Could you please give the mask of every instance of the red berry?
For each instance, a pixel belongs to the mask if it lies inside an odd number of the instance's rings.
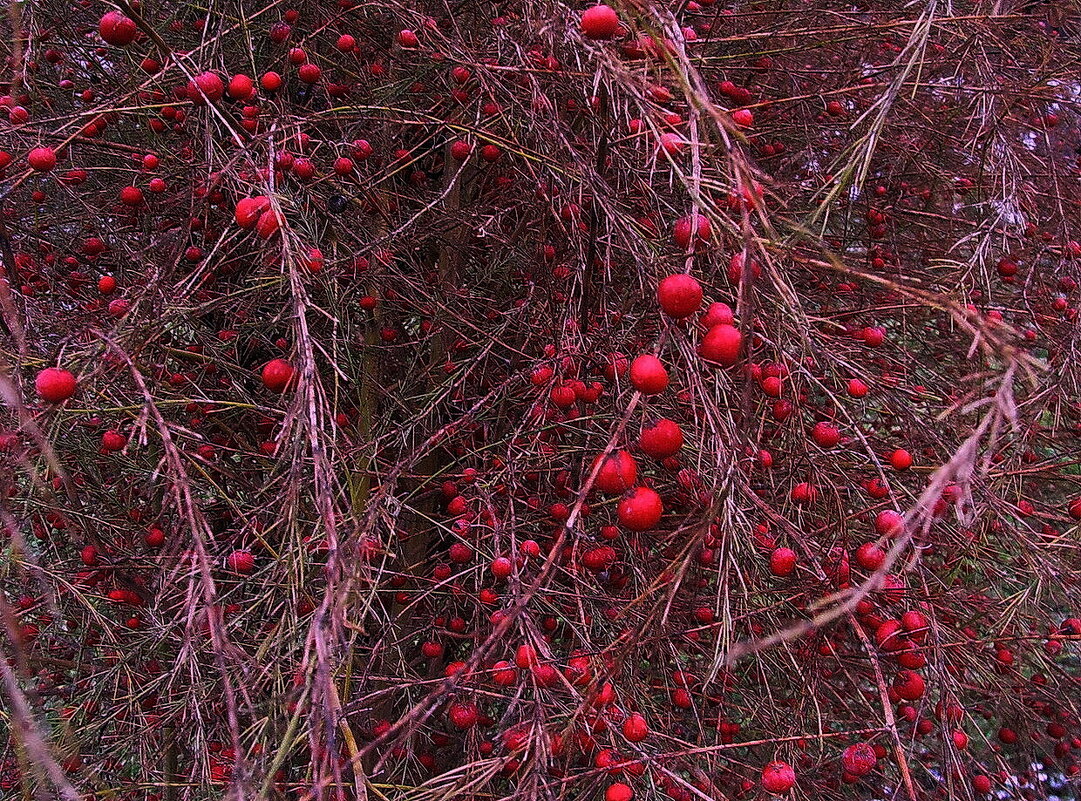
[[[263,367],[261,378],[262,382],[267,389],[276,392],[283,392],[294,378],[295,370],[289,362],[283,359],[273,359]]]
[[[516,650],[514,661],[516,666],[522,669],[534,667],[539,664],[537,653],[534,647],[528,644],[521,644]]]
[[[644,716],[638,713],[631,713],[624,722],[622,729],[624,737],[631,742],[640,742],[646,739],[649,733],[649,728]]]
[[[583,565],[588,569],[594,572],[599,572],[608,569],[617,558],[617,552],[610,546],[605,545],[597,547],[591,548],[584,553],[582,559]]]
[[[118,431],[111,430],[103,433],[101,441],[102,449],[106,451],[113,452],[123,450],[129,439]]]
[[[237,550],[228,555],[227,562],[228,567],[235,572],[242,574],[249,574],[254,571],[255,564],[255,560],[250,551],[244,550]]]
[[[581,16],[581,30],[586,37],[596,40],[603,40],[613,38],[619,27],[619,19],[615,11],[607,5],[599,4],[584,11]]]
[[[685,274],[675,274],[665,277],[659,284],[657,294],[659,303],[664,313],[673,318],[685,318],[695,313],[700,307],[703,296],[703,291],[700,283],[692,276]]]
[[[121,47],[129,45],[134,41],[137,31],[135,22],[120,12],[113,10],[103,15],[99,22],[98,32],[101,37],[105,42],[111,45]]]
[[[596,478],[594,484],[601,492],[612,494],[619,494],[634,486],[637,476],[637,465],[632,455],[625,450],[620,450],[610,454],[606,457]],[[598,456],[594,463],[594,468],[603,456]]]
[[[61,403],[74,395],[77,387],[76,379],[69,371],[59,368],[49,367],[39,372],[35,380],[35,387],[38,395],[45,401],[51,403]]]
[[[917,700],[924,695],[926,685],[922,677],[913,671],[909,670],[905,670],[900,672],[894,682],[893,686],[899,696],[903,699],[911,701]]]
[[[56,153],[51,148],[45,147],[39,147],[31,150],[28,155],[28,163],[33,170],[41,172],[48,172],[55,168],[57,161]]]
[[[228,85],[227,91],[230,98],[241,101],[250,99],[255,93],[253,78],[243,74],[238,74],[233,76]]]
[[[650,354],[642,354],[632,362],[630,370],[630,378],[632,387],[646,395],[652,395],[660,393],[668,386],[669,380],[667,371],[660,359]]]
[[[850,396],[854,398],[861,398],[867,395],[868,391],[868,387],[865,382],[857,378],[849,379],[847,386],[847,391]]]
[[[617,508],[617,515],[620,522],[624,527],[633,531],[646,531],[655,527],[659,522],[663,513],[663,506],[660,496],[653,490],[647,487],[639,486],[633,490],[632,494],[622,499]]]
[[[490,568],[493,576],[499,579],[507,578],[512,573],[513,565],[510,559],[506,557],[497,557],[492,562]]]
[[[511,663],[505,660],[501,660],[492,666],[492,679],[497,685],[504,686],[509,686],[514,685],[517,681],[518,675],[517,671]]]
[[[861,330],[859,337],[870,347],[878,347],[882,345],[885,340],[885,330],[880,327],[868,327]]]
[[[664,459],[675,455],[681,448],[683,444],[683,433],[681,427],[673,421],[662,418],[652,425],[643,427],[640,434],[639,447],[648,455],[656,459]]]
[[[904,517],[899,513],[893,510],[884,510],[879,512],[875,519],[874,524],[875,529],[879,536],[890,537],[895,537],[899,536],[903,533],[905,525]]]
[[[441,658],[445,650],[440,643],[432,641],[427,641],[422,644],[421,649],[422,654],[425,658],[432,659]]]
[[[897,449],[891,453],[889,460],[893,468],[898,471],[903,471],[911,467],[913,460],[911,455],[907,450],[901,449]]]
[[[753,113],[747,109],[738,109],[732,113],[732,120],[740,127],[750,127],[753,125],[754,121]]]
[[[845,773],[861,778],[875,768],[877,760],[874,749],[869,743],[857,743],[847,747],[842,754],[842,765]]]
[[[684,251],[690,249],[693,239],[696,250],[701,243],[710,241],[712,234],[712,227],[708,218],[698,213],[693,220],[690,214],[677,220],[673,228],[673,238],[677,246]]]
[[[201,105],[207,101],[216,102],[223,97],[225,89],[222,79],[215,72],[207,71],[194,77],[188,84],[188,95],[194,104]]]
[[[813,503],[817,498],[817,489],[811,484],[807,482],[800,482],[794,486],[791,492],[791,498],[796,504],[805,505]]]
[[[732,310],[727,304],[720,302],[715,302],[710,304],[706,312],[700,317],[699,321],[707,331],[717,325],[723,324],[730,325],[734,324],[734,315]]]
[[[795,784],[795,772],[791,765],[782,761],[774,761],[767,764],[763,770],[761,780],[762,787],[768,792],[777,794],[789,792]]]
[[[825,422],[819,422],[812,429],[811,436],[815,443],[824,448],[831,448],[837,445],[840,440],[840,432],[832,424]]]
[[[705,361],[727,366],[733,366],[740,357],[742,345],[742,335],[738,329],[731,325],[725,324],[720,324],[712,327],[703,338],[698,347],[698,353]]]
[[[472,702],[453,702],[448,709],[448,717],[453,725],[459,729],[467,729],[473,727],[477,723],[479,716],[477,708]]]
[[[468,158],[472,151],[472,146],[469,142],[462,140],[455,140],[450,147],[450,153],[452,158],[458,161],[463,161]]]
[[[271,92],[279,90],[283,84],[283,79],[279,73],[272,71],[266,71],[260,78],[260,86],[266,91]]]
[[[855,554],[855,558],[858,565],[865,570],[872,571],[876,570],[884,563],[886,555],[885,551],[873,542],[869,542],[861,545],[857,550]]]
[[[770,555],[770,570],[773,575],[780,577],[786,577],[792,574],[795,570],[797,559],[796,553],[792,549],[781,547],[772,551]]]

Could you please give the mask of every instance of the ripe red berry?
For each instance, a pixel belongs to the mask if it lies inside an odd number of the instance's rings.
[[[847,386],[847,391],[850,396],[854,398],[861,398],[867,395],[868,391],[868,387],[865,382],[857,378],[849,379]]]
[[[141,205],[144,199],[143,193],[138,187],[132,186],[128,186],[121,189],[119,196],[120,201],[124,205],[133,207]]]
[[[637,464],[632,455],[625,450],[619,450],[610,454],[606,457],[596,478],[594,484],[601,492],[612,494],[619,494],[629,489],[634,485],[637,478]],[[593,464],[594,468],[603,456],[598,456]]]
[[[911,455],[907,450],[901,449],[896,449],[890,455],[889,460],[893,468],[898,471],[903,471],[911,467],[913,460]]]
[[[867,743],[857,743],[847,747],[842,754],[842,765],[845,772],[856,777],[864,776],[874,769],[877,759],[873,746]]]
[[[500,556],[494,559],[491,564],[490,568],[493,576],[499,579],[507,578],[511,575],[513,568],[513,563],[509,558]]]
[[[279,358],[270,361],[263,367],[261,377],[262,382],[267,389],[276,392],[283,392],[294,378],[295,370],[289,362]]]
[[[463,161],[468,158],[472,151],[472,146],[469,142],[462,140],[455,140],[450,147],[450,153],[452,158],[458,161]]]
[[[885,342],[885,330],[880,327],[866,327],[860,333],[860,338],[870,347],[879,347]]]
[[[732,309],[727,304],[720,302],[715,302],[710,304],[706,312],[700,317],[699,322],[707,331],[717,325],[725,324],[731,326],[734,322],[734,315]]]
[[[137,30],[135,22],[120,12],[115,10],[108,12],[101,17],[98,28],[99,34],[106,43],[119,47],[127,46],[133,42],[136,36]]]
[[[272,71],[266,71],[260,78],[260,85],[265,91],[272,92],[279,90],[283,84],[283,79],[279,73]]]
[[[715,363],[726,367],[734,365],[740,357],[742,345],[742,335],[738,329],[731,325],[725,324],[720,324],[712,327],[703,338],[698,347],[698,353],[705,361]]]
[[[518,673],[514,666],[506,660],[502,660],[495,663],[492,667],[492,679],[497,685],[504,686],[509,686],[514,685],[517,681]]]
[[[459,729],[467,729],[473,727],[477,723],[479,716],[476,705],[470,702],[453,702],[448,709],[448,717],[453,726]]]
[[[605,795],[605,801],[632,801],[634,796],[633,789],[628,785],[624,783],[613,783],[606,788]]]
[[[647,487],[639,486],[633,490],[632,494],[622,499],[617,508],[617,515],[620,522],[625,528],[634,531],[646,531],[655,527],[659,522],[663,513],[663,506],[660,496],[653,490]]]
[[[660,359],[650,354],[642,354],[632,362],[630,369],[630,381],[634,388],[646,395],[652,395],[660,393],[668,386],[669,380],[667,371]]]
[[[236,550],[229,554],[227,558],[227,564],[230,569],[237,573],[244,574],[249,574],[254,571],[255,564],[255,560],[250,551],[244,550]]]
[[[588,569],[594,572],[598,572],[608,569],[617,558],[617,552],[610,546],[604,545],[588,549],[583,555],[582,560],[583,565]]]
[[[770,793],[779,794],[789,792],[795,786],[795,772],[791,765],[782,761],[772,761],[765,766],[762,772],[761,782],[763,789]]]
[[[683,136],[675,132],[666,132],[661,134],[658,140],[659,148],[670,156],[675,157],[679,155],[686,149],[687,141]]]
[[[227,91],[230,98],[240,101],[244,101],[249,99],[255,94],[254,82],[252,78],[243,74],[236,74],[231,79],[228,85]]]
[[[97,548],[93,545],[86,545],[82,550],[80,556],[82,563],[86,566],[91,567],[96,566],[99,562]]]
[[[754,121],[753,113],[748,109],[738,109],[732,113],[732,120],[740,127],[750,127],[753,125]]]
[[[794,486],[791,492],[791,498],[796,504],[803,505],[814,503],[817,498],[817,488],[808,482],[800,482]]]
[[[930,621],[924,613],[918,610],[909,610],[903,613],[900,621],[903,628],[910,633],[921,633],[925,635],[927,627],[930,625]],[[918,641],[922,639],[918,634],[913,634],[913,639]]]
[[[406,29],[400,31],[397,36],[398,43],[404,48],[416,48],[419,44],[419,40],[416,34],[411,30]]]
[[[856,551],[855,558],[857,563],[863,570],[873,571],[878,569],[884,563],[886,555],[885,551],[873,542],[863,543]]]
[[[28,163],[33,170],[40,172],[48,172],[55,168],[57,161],[55,151],[47,147],[38,147],[31,150],[28,155]]]
[[[649,728],[644,716],[638,713],[633,713],[625,719],[622,728],[623,734],[626,739],[632,742],[640,742],[646,739],[649,733]]]
[[[792,574],[795,570],[797,559],[796,553],[792,549],[781,547],[773,550],[770,555],[770,570],[773,575],[780,577],[786,577]]]
[[[119,432],[114,430],[103,432],[101,441],[102,449],[106,451],[113,452],[122,450],[127,444],[128,438]]]
[[[424,657],[430,659],[436,659],[442,657],[445,650],[441,643],[430,641],[425,641],[421,647],[421,652]]]
[[[708,218],[703,215],[699,214],[693,218],[689,215],[677,220],[673,228],[673,238],[677,246],[684,251],[690,248],[693,240],[696,250],[701,243],[709,242],[712,236],[712,227]]]
[[[235,221],[241,227],[246,229],[255,228],[261,214],[270,207],[270,201],[265,195],[253,197],[243,198],[237,202],[235,210]]]
[[[890,537],[895,537],[899,536],[903,533],[905,525],[904,517],[900,513],[893,510],[882,510],[875,518],[874,525],[876,532],[879,536]]]
[[[680,273],[667,276],[659,284],[657,293],[658,301],[664,313],[673,318],[685,318],[695,313],[700,307],[703,297],[703,291],[700,283],[692,276]]]
[[[663,418],[651,425],[644,426],[641,431],[639,441],[639,447],[648,455],[656,459],[664,459],[674,455],[681,449],[684,439],[681,427],[672,420]]]
[[[68,371],[60,368],[50,367],[39,372],[35,380],[35,388],[38,395],[45,401],[51,403],[61,403],[74,395],[77,385],[75,377]]]
[[[586,37],[596,40],[604,40],[612,38],[615,34],[619,27],[619,19],[615,11],[607,5],[599,4],[584,11],[581,16],[581,30]]]
[[[923,678],[918,674],[911,670],[903,670],[897,676],[893,685],[894,689],[902,699],[912,701],[917,700],[924,695],[926,685]]]
[[[473,549],[465,543],[459,542],[454,542],[448,550],[449,556],[452,562],[459,564],[465,563],[471,560],[473,556]]]
[[[521,644],[516,650],[514,661],[516,666],[522,669],[534,667],[540,664],[536,650],[532,645],[526,644]]]
[[[831,448],[836,446],[840,440],[840,433],[835,426],[825,421],[817,423],[812,429],[811,437],[821,448]]]
[[[223,97],[225,89],[222,79],[215,72],[207,71],[194,77],[188,84],[188,96],[195,105],[203,105],[206,101],[215,102]]]

